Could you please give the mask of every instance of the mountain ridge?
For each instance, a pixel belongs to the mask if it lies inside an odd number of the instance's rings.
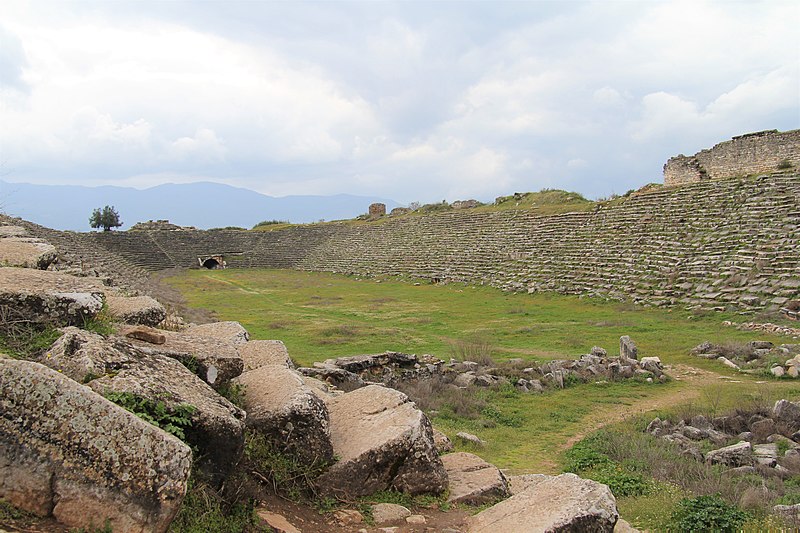
[[[89,218],[93,209],[111,204],[119,213],[125,229],[143,221],[165,219],[175,224],[203,229],[231,226],[250,228],[264,220],[287,220],[294,223],[301,223],[352,218],[367,211],[370,204],[376,202],[386,203],[388,209],[400,206],[397,201],[377,197],[346,194],[328,195],[296,195],[281,197],[268,196],[249,189],[205,181],[184,184],[166,183],[143,189],[107,185],[95,187],[76,185],[41,185],[0,180],[0,211],[55,229],[79,231],[90,231]]]

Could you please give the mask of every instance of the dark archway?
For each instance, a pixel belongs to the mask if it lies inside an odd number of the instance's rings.
[[[212,257],[205,260],[202,264],[203,267],[209,269],[218,269],[222,267],[217,259]]]

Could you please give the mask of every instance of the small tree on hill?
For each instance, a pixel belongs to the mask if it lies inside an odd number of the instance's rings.
[[[90,226],[93,228],[98,228],[102,227],[104,231],[109,231],[113,228],[122,226],[124,224],[119,220],[119,215],[113,206],[106,205],[103,209],[98,208],[94,210],[89,220]]]

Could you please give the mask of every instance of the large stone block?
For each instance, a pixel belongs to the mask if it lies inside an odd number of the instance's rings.
[[[333,458],[333,450],[331,442],[328,410],[323,400],[308,387],[300,374],[282,365],[266,365],[242,374],[233,382],[244,387],[244,403],[248,414],[247,425],[262,435],[274,447],[284,453],[290,454],[305,463],[319,465],[331,462]]]
[[[447,474],[449,486],[449,493],[448,502],[475,505],[480,505],[507,497],[510,493],[507,480],[497,467],[470,453],[458,452],[441,456]]]
[[[615,498],[607,486],[590,480],[580,478],[573,473],[556,476],[544,476],[538,480],[530,480],[527,489],[467,519],[467,533],[479,533],[582,532],[613,532],[619,516],[617,511]]]
[[[39,269],[46,270],[57,257],[56,249],[50,244],[38,239],[23,237],[8,237],[4,238],[0,238],[0,265],[12,267],[17,267]]]
[[[102,308],[105,299],[102,285],[99,281],[87,278],[82,278],[51,271],[46,271],[23,268],[0,267],[0,307],[13,314],[13,318],[38,323],[53,323],[59,325],[81,325],[86,319],[94,317]]]
[[[339,461],[328,469],[318,480],[318,488],[325,495],[349,498],[368,495],[380,490],[393,489],[412,494],[439,493],[446,489],[447,479],[443,464],[435,449],[432,428],[428,419],[402,392],[375,385],[370,385],[328,400],[331,428],[331,437],[335,455],[339,457]]]
[[[292,367],[292,363],[286,347],[282,341],[278,340],[253,340],[237,346],[244,363],[244,372],[256,369],[262,366],[279,364],[288,367]]]
[[[110,392],[129,393],[156,403],[162,402],[167,409],[174,411],[180,404],[187,404],[195,408],[190,427],[185,429],[186,440],[199,451],[199,467],[216,483],[221,483],[240,458],[244,442],[245,413],[218,394],[204,382],[176,360],[159,355],[143,353],[121,337],[106,338],[72,327],[65,328],[65,332],[42,357],[42,363],[79,382],[86,383],[94,390],[103,395]]]
[[[87,527],[108,522],[114,530],[137,533],[166,531],[185,494],[191,467],[191,450],[181,441],[110,402],[86,387],[38,363],[5,359],[0,361],[0,497],[18,507],[43,516],[50,516],[70,527]]]
[[[128,324],[138,325],[155,326],[166,318],[166,311],[163,305],[153,298],[148,296],[124,297],[126,296],[107,296],[106,301],[109,313],[115,318]]]

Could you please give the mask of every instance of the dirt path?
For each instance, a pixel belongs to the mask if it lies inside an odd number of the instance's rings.
[[[699,398],[703,387],[714,384],[723,383],[736,383],[727,376],[714,372],[680,364],[665,366],[665,372],[675,380],[684,384],[680,389],[661,395],[649,397],[636,402],[634,405],[626,406],[615,405],[596,410],[585,419],[585,425],[583,430],[570,438],[560,447],[561,451],[568,449],[587,435],[606,425],[616,423],[643,413],[668,407]]]

